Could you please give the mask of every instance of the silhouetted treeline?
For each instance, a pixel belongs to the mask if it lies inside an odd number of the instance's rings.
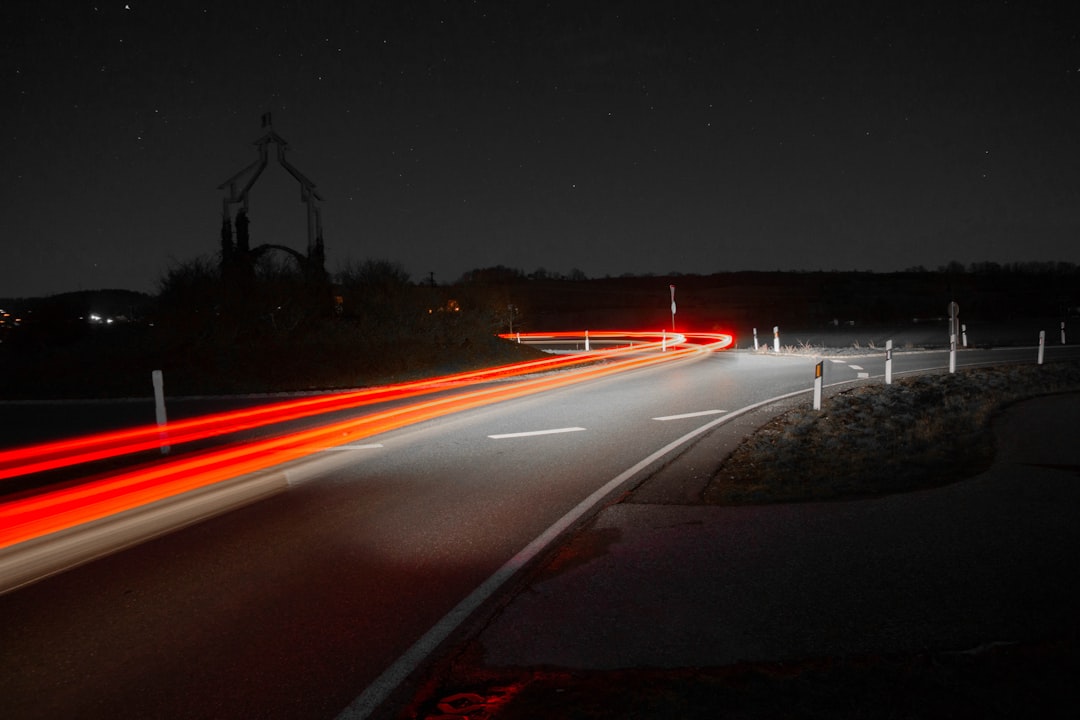
[[[172,267],[161,280],[157,296],[125,291],[87,291],[40,298],[1,301],[0,307],[21,313],[19,325],[4,324],[0,345],[0,397],[119,395],[148,392],[150,370],[165,370],[169,392],[177,394],[249,392],[349,387],[509,361],[527,347],[497,340],[499,332],[601,329],[659,330],[672,327],[670,285],[676,286],[677,327],[690,330],[730,330],[746,335],[751,328],[816,328],[941,322],[956,301],[965,320],[983,327],[1031,318],[1059,321],[1080,317],[1080,270],[1074,262],[949,263],[935,271],[913,268],[903,272],[740,272],[587,278],[578,270],[565,275],[541,269],[530,273],[504,266],[473,269],[455,283],[414,282],[400,264],[385,259],[348,263],[326,288],[327,297],[311,297],[311,285],[295,266],[265,259],[257,265],[255,279],[238,293],[212,259],[198,259]]]
[[[1037,261],[1002,263],[988,261],[971,263],[966,266],[958,261],[952,261],[947,264],[937,267],[937,273],[962,274],[967,273],[979,275],[1043,275],[1064,276],[1080,274],[1080,267],[1076,263],[1061,261],[1053,261],[1041,262]],[[916,272],[921,273],[932,272],[923,266],[909,267],[905,272]]]
[[[644,329],[671,327],[669,285],[676,285],[677,326],[703,330],[759,327],[783,324],[809,328],[856,324],[909,324],[947,316],[949,302],[959,302],[964,318],[992,323],[1032,317],[1063,319],[1080,315],[1080,267],[1069,262],[977,263],[965,266],[956,261],[933,271],[921,267],[893,273],[848,271],[774,272],[743,271],[708,274],[628,275],[580,280],[502,267],[476,269],[464,275],[459,288],[482,290],[491,298],[489,305],[501,309],[504,332],[513,326],[520,330],[562,330],[609,327]]]

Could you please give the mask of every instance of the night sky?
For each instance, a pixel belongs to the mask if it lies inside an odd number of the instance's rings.
[[[3,74],[0,297],[36,296],[81,289],[122,288],[152,292],[169,266],[218,252],[222,193],[217,186],[255,159],[263,112],[272,112],[273,129],[290,142],[288,158],[321,192],[328,270],[369,258],[396,260],[417,280],[453,281],[469,269],[496,265],[589,275],[708,273],[731,270],[899,270],[950,262],[1054,260],[1080,262],[1080,19],[1074,3],[828,2],[252,2],[30,2],[6,0],[0,10]],[[296,182],[274,163],[251,191],[251,240],[305,248],[304,211]]]

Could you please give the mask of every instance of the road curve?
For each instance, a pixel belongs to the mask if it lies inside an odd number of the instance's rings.
[[[724,353],[703,355],[520,398],[389,431],[330,452],[332,469],[290,480],[266,499],[1,596],[0,691],[8,717],[334,717],[353,704],[423,636],[534,541],[630,471],[646,472],[660,450],[730,412],[774,396],[807,391],[815,359]],[[941,367],[941,353],[907,359],[904,371]],[[829,368],[829,383],[857,379],[854,361]]]

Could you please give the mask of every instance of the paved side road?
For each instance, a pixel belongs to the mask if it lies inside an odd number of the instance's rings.
[[[441,687],[453,687],[453,673],[462,679],[524,668],[583,669],[717,667],[742,662],[771,662],[815,657],[936,650],[963,650],[993,644],[1078,636],[1080,597],[1080,445],[1075,440],[1080,421],[1080,394],[1038,398],[1009,408],[997,421],[998,454],[992,467],[980,476],[941,488],[869,500],[721,509],[692,503],[685,485],[668,493],[663,482],[685,482],[687,473],[661,470],[622,502],[605,508],[549,561],[533,571],[514,597],[469,638]],[[730,439],[714,435],[681,458],[691,464],[722,451]]]

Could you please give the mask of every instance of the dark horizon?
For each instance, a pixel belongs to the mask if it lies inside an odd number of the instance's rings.
[[[681,277],[700,278],[727,275],[752,274],[789,274],[793,275],[814,274],[868,274],[872,275],[929,274],[996,275],[1019,274],[1025,275],[1070,274],[1080,272],[1080,264],[1067,261],[1053,260],[1038,260],[1009,263],[999,263],[991,261],[967,263],[955,260],[935,268],[920,266],[884,271],[834,268],[809,270],[801,269],[726,270],[700,273],[675,271],[664,273],[624,273],[617,275],[588,276],[575,274],[576,267],[565,273],[539,268],[544,274],[501,265],[472,268],[453,280],[444,282],[436,281],[438,288],[470,283],[469,275],[478,271],[505,270],[514,273],[522,280],[561,281],[591,281],[656,278],[662,280]],[[7,295],[0,297],[0,302],[40,299],[57,296],[88,293],[127,292],[155,296],[159,289],[139,290],[129,287],[104,287],[80,288],[39,295]],[[409,283],[421,286],[429,284],[429,278],[409,276]],[[331,284],[336,282],[331,276]]]

